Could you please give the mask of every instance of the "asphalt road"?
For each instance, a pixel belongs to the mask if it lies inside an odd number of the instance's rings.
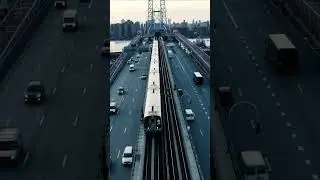
[[[320,138],[317,132],[319,115],[316,109],[319,98],[316,93],[319,88],[318,82],[319,76],[316,69],[319,65],[318,57],[304,40],[302,36],[272,6],[260,1],[245,0],[240,2],[234,0],[220,1],[216,2],[215,15],[217,23],[215,52],[217,81],[227,81],[232,85],[237,101],[251,101],[258,107],[263,127],[263,135],[257,138],[249,121],[254,118],[253,112],[249,108],[244,106],[232,113],[230,121],[225,120],[225,125],[229,135],[233,140],[237,149],[252,148],[258,148],[268,154],[272,168],[272,179],[316,179],[320,163],[316,160],[320,158],[318,153],[320,145],[315,139]],[[299,75],[290,77],[282,77],[275,74],[272,67],[267,66],[263,58],[265,46],[265,39],[269,33],[285,33],[290,37],[301,53],[301,71]]]
[[[191,57],[184,52],[182,48],[178,47],[174,47],[175,52],[173,58],[169,60],[175,82],[177,88],[183,89],[184,94],[188,94],[179,99],[182,103],[183,113],[184,114],[184,109],[188,108],[192,109],[195,115],[195,121],[186,123],[190,126],[190,133],[192,137],[192,141],[196,149],[199,162],[205,180],[206,179],[210,179],[210,170],[209,151],[209,133],[210,113],[209,109],[210,91],[209,83],[207,80],[202,86],[196,86],[192,80],[193,76],[193,72],[197,71],[197,69],[192,62]],[[191,99],[191,104],[188,103],[190,97]]]
[[[101,139],[103,125],[107,118],[106,113],[107,85],[105,75],[106,64],[101,58],[96,46],[102,43],[105,33],[107,8],[107,2],[102,0],[94,0],[89,7],[79,7],[80,29],[78,33],[63,33],[61,27],[61,19],[62,11],[52,10],[40,27],[31,41],[15,67],[6,80],[1,86],[2,90],[0,96],[0,119],[8,121],[15,121],[22,132],[24,142],[28,155],[24,162],[19,169],[11,171],[1,170],[0,178],[4,180],[8,179],[13,180],[17,179],[34,180],[43,178],[47,180],[66,179],[95,179],[100,163],[98,157],[100,151]],[[23,99],[23,93],[29,80],[40,80],[44,82],[48,97],[48,101],[38,106],[25,106]],[[83,20],[86,14],[87,19]]]
[[[110,152],[112,160],[110,175],[110,179],[130,179],[131,175],[131,168],[122,166],[121,161],[123,150],[126,145],[130,145],[136,148],[137,138],[140,123],[141,111],[143,107],[144,103],[145,95],[145,91],[147,80],[140,79],[140,77],[143,73],[147,74],[149,65],[150,57],[150,53],[145,52],[141,54],[139,62],[134,62],[136,70],[135,72],[129,72],[129,64],[126,64],[124,68],[120,71],[118,77],[111,86],[110,91],[110,101],[117,101],[119,108],[119,113],[110,117],[111,122],[110,127],[111,134],[110,141]],[[125,88],[127,94],[119,95],[117,90],[120,86]]]

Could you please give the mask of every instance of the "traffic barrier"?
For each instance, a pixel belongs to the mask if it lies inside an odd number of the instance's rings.
[[[2,42],[7,42],[7,44],[1,44],[0,47],[1,52],[0,59],[0,81],[2,81],[18,58],[23,51],[26,44],[38,27],[43,19],[47,14],[48,10],[51,6],[53,2],[52,0],[36,0],[33,2],[22,0],[16,2],[15,6],[13,7],[5,18],[0,24],[1,31],[1,38]],[[10,19],[18,15],[15,8],[19,8],[19,7],[27,5],[33,3],[23,18],[21,22],[17,25],[16,29],[9,27],[5,27],[9,24]],[[18,13],[22,10],[18,9]]]

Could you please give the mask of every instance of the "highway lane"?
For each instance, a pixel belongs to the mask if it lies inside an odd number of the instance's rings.
[[[100,0],[95,2],[90,9],[85,12],[90,18],[80,23],[85,27],[93,26],[97,28],[82,28],[78,34],[63,34],[61,30],[61,12],[52,10],[25,52],[21,59],[21,63],[9,76],[7,84],[3,84],[4,90],[1,94],[1,107],[7,107],[1,110],[2,120],[10,117],[16,121],[23,134],[26,147],[30,155],[26,163],[26,167],[21,169],[19,173],[0,173],[1,179],[36,179],[41,177],[48,179],[91,179],[95,178],[99,165],[98,156],[100,149],[100,139],[102,131],[102,126],[106,119],[105,112],[106,86],[104,77],[105,65],[96,49],[96,45],[100,44],[105,34],[104,24],[106,12],[106,2]],[[30,79],[43,80],[48,91],[49,97],[47,102],[37,107],[25,107],[23,101],[23,90]],[[84,9],[79,9],[79,17],[83,19]]]
[[[308,79],[314,72],[312,68],[310,73],[305,72],[314,61],[312,52],[306,50],[306,43],[302,43],[298,33],[291,28],[284,29],[287,25],[283,19],[275,14],[275,16],[268,15],[263,9],[264,8],[262,3],[247,1],[245,6],[251,8],[246,8],[230,0],[226,4],[228,8],[241,30],[236,31],[234,24],[228,19],[223,3],[219,1],[221,9],[216,11],[219,15],[218,21],[216,58],[217,60],[217,76],[220,81],[229,80],[234,88],[234,92],[239,100],[249,100],[254,102],[258,107],[260,111],[264,128],[263,127],[264,134],[261,141],[261,145],[264,150],[268,151],[273,171],[273,178],[278,179],[282,178],[289,179],[312,179],[312,174],[316,175],[315,167],[310,166],[308,159],[312,161],[312,165],[319,166],[311,159],[318,159],[317,154],[313,151],[318,146],[314,143],[309,142],[316,136],[306,136],[310,130],[304,127],[312,121],[301,121],[303,112],[311,112],[303,108],[311,108],[308,104],[312,100],[307,99],[309,95],[305,95],[301,97],[297,90],[296,83],[302,78],[309,83],[314,77]],[[270,32],[288,32],[292,34],[293,40],[301,50],[303,59],[311,59],[306,63],[302,63],[302,73],[299,77],[283,78],[276,77],[271,69],[267,68],[263,59],[264,39]],[[241,138],[253,141],[260,141],[255,137],[248,134],[243,134]],[[243,129],[249,126],[242,123],[236,123],[237,127]],[[246,143],[248,144],[243,146],[250,146],[249,142],[237,141],[242,144]],[[299,169],[299,172],[294,172],[295,169]],[[235,50],[231,54],[230,49]],[[258,143],[251,143],[252,146]],[[299,104],[297,108],[294,104]],[[304,56],[308,53],[308,57]],[[239,122],[235,120],[231,122]],[[313,127],[317,127],[316,123]],[[247,124],[251,122],[246,121]]]
[[[121,162],[121,158],[125,145],[131,145],[136,148],[138,130],[140,123],[141,111],[143,107],[144,102],[145,90],[147,81],[140,79],[141,73],[146,73],[149,63],[150,57],[150,53],[142,53],[139,62],[134,63],[135,65],[136,71],[132,72],[128,72],[129,64],[126,64],[124,68],[120,71],[118,77],[110,87],[110,100],[118,102],[120,111],[117,115],[112,115],[110,119],[111,120],[110,129],[111,133],[110,142],[110,151],[112,160],[111,171],[111,179],[130,179],[131,175],[131,168],[126,167],[122,166]],[[125,95],[118,95],[117,89],[120,86],[124,87],[127,91]]]
[[[209,158],[209,130],[210,116],[208,100],[204,100],[209,98],[209,86],[207,83],[202,85],[198,87],[194,85],[192,78],[193,72],[196,71],[196,67],[191,63],[192,59],[186,55],[181,48],[175,47],[175,52],[173,58],[169,60],[176,86],[183,89],[184,94],[188,94],[181,99],[180,100],[182,104],[183,112],[184,114],[184,109],[191,108],[195,114],[195,121],[186,123],[190,126],[190,133],[192,137],[192,141],[195,147],[202,172],[205,179],[209,179],[210,175],[209,167],[210,165]],[[191,97],[191,104],[188,103],[188,95]],[[208,94],[205,93],[208,92]]]

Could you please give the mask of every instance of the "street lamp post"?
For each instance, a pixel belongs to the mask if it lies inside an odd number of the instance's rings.
[[[241,105],[248,105],[252,107],[255,111],[256,116],[256,120],[254,122],[254,127],[256,131],[256,134],[260,134],[261,127],[260,118],[260,114],[255,104],[252,103],[247,101],[242,101],[240,102],[239,102],[233,105],[230,109],[228,113],[228,119],[229,123],[231,119],[231,114],[234,110],[235,108],[240,106]]]

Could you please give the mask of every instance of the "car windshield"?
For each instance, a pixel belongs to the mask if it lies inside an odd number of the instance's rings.
[[[27,89],[28,92],[37,92],[41,91],[41,87],[40,86],[32,85],[33,86],[28,86]]]
[[[64,23],[73,23],[74,22],[74,18],[64,18]]]
[[[131,154],[132,153],[124,153],[123,157],[128,158],[132,157]]]
[[[3,142],[0,142],[0,151],[13,150],[17,149],[18,147],[18,145],[16,141],[7,141]]]

